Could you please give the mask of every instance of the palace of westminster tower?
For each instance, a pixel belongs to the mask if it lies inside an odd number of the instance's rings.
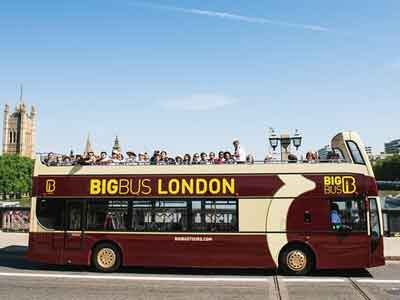
[[[21,101],[16,107],[14,112],[10,111],[10,107],[6,104],[4,108],[3,135],[3,154],[17,154],[26,157],[35,158],[35,149],[36,127],[36,110],[34,106],[32,106],[30,112],[28,110],[25,104]]]

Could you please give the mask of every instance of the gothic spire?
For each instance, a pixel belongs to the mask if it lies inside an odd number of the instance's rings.
[[[92,146],[90,140],[90,134],[88,134],[85,147],[84,152],[84,156],[85,156],[90,152],[94,152],[92,148]]]
[[[116,151],[121,152],[121,148],[119,142],[118,136],[116,136],[113,147],[113,151]]]

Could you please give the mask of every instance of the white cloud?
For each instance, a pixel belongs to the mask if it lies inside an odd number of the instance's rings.
[[[161,106],[167,109],[175,110],[188,111],[205,111],[212,110],[224,107],[238,102],[238,100],[224,95],[216,94],[209,94],[206,93],[202,94],[193,94],[189,96],[173,99],[164,100],[159,102]]]
[[[162,5],[146,2],[134,1],[130,4],[161,9],[174,11],[189,14],[220,18],[230,20],[249,23],[264,24],[268,24],[301,29],[306,30],[323,32],[327,32],[332,31],[328,28],[323,26],[317,25],[303,24],[287,22],[280,21],[266,18],[245,16],[226,12],[211,11],[192,8],[186,8],[170,6]]]

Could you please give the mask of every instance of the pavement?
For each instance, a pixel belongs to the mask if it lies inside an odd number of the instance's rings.
[[[42,300],[65,299],[166,299],[228,299],[232,300],[239,299],[380,299],[400,299],[400,261],[388,261],[385,266],[368,269],[339,271],[341,270],[317,271],[307,277],[290,277],[277,274],[271,270],[232,270],[198,269],[144,268],[122,268],[119,272],[110,274],[97,273],[88,268],[51,266],[28,262],[24,255],[28,241],[27,234],[0,233],[0,299],[38,299]],[[390,239],[385,240],[386,249],[385,254],[400,258],[400,239]]]

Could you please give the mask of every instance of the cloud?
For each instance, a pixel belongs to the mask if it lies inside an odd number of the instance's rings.
[[[219,18],[229,20],[249,23],[262,24],[279,25],[277,26],[290,27],[305,30],[323,32],[327,32],[332,31],[328,28],[323,26],[317,25],[303,24],[287,22],[275,20],[267,18],[246,16],[224,12],[205,10],[193,8],[186,8],[170,6],[162,5],[146,2],[134,1],[129,3],[138,6],[142,6],[179,12],[188,14],[199,15],[210,17]]]
[[[205,111],[217,109],[237,103],[238,101],[237,99],[218,94],[205,94],[193,94],[189,96],[175,99],[164,100],[159,102],[161,106],[167,109],[175,110],[188,111]]]

